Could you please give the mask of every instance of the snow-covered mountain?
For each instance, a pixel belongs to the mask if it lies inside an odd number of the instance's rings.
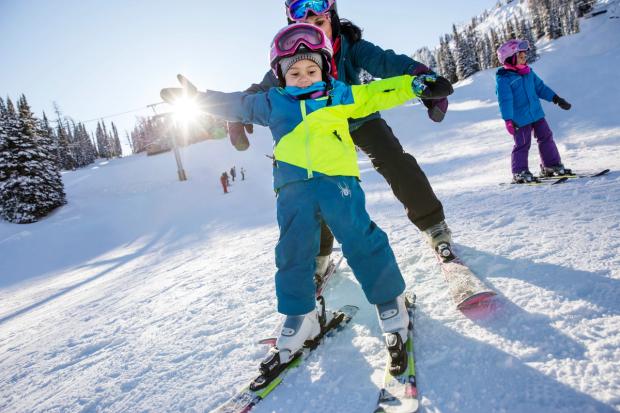
[[[254,342],[271,331],[278,319],[274,309],[274,248],[278,234],[271,180],[271,138],[267,129],[257,128],[248,152],[236,152],[226,140],[200,143],[184,149],[182,155],[189,181],[178,182],[173,154],[134,156],[63,174],[69,203],[42,221],[31,225],[0,224],[0,412],[200,412],[212,410],[252,377],[266,349]],[[429,121],[422,105],[412,104],[384,113],[406,150],[416,156],[440,197],[464,260],[499,294],[497,311],[489,318],[471,321],[454,308],[432,253],[387,186],[363,156],[360,160],[370,215],[387,232],[408,285],[418,296],[415,345],[422,410],[430,412],[607,412],[620,410],[620,111],[616,102],[620,93],[620,11],[612,12],[582,21],[582,33],[538,45],[541,57],[533,69],[558,93],[574,105],[568,113],[548,103],[543,104],[565,164],[577,170],[613,169],[609,176],[552,186],[529,187],[499,186],[510,179],[511,140],[500,118],[494,92],[494,71],[481,72],[457,85],[446,120],[439,125]],[[374,406],[383,369],[384,349],[373,307],[367,303],[346,264],[326,292],[327,305],[334,308],[346,303],[361,307],[350,328],[330,339],[269,398],[256,407],[255,412],[370,412]],[[247,180],[233,183],[231,194],[223,195],[217,178],[233,165],[247,169]],[[529,158],[534,170],[537,157],[534,147]]]

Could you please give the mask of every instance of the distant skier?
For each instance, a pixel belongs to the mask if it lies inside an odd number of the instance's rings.
[[[228,193],[228,187],[229,183],[228,176],[226,172],[223,172],[220,178],[220,181],[223,188],[224,193]]]
[[[541,176],[547,176],[571,174],[571,170],[564,167],[550,128],[547,122],[540,102],[541,98],[558,105],[565,110],[569,110],[572,106],[546,85],[527,64],[526,52],[529,48],[529,43],[525,40],[514,39],[503,44],[497,51],[498,59],[504,65],[496,72],[496,88],[501,114],[505,122],[507,131],[512,135],[515,143],[512,152],[512,164],[513,183],[525,183],[537,180],[528,169],[528,154],[531,144],[531,135],[533,131],[538,143],[538,147],[541,160]]]
[[[232,179],[233,183],[235,180],[236,174],[236,170],[234,165],[230,170],[230,175]]]
[[[380,80],[367,85],[349,86],[330,77],[333,52],[330,40],[320,28],[310,24],[298,23],[282,28],[273,39],[270,56],[271,67],[281,86],[264,93],[250,94],[209,91],[198,94],[205,111],[229,121],[246,121],[270,127],[274,140],[274,188],[277,194],[277,218],[281,234],[275,250],[277,271],[275,278],[278,311],[286,316],[277,345],[261,365],[268,371],[291,360],[307,340],[312,340],[320,333],[321,323],[316,309],[314,275],[315,257],[319,248],[320,221],[324,220],[342,244],[342,251],[370,303],[375,304],[392,363],[391,374],[401,374],[407,367],[405,344],[409,321],[403,294],[405,283],[385,233],[371,220],[365,208],[364,193],[359,183],[359,168],[354,144],[349,131],[348,118],[361,118],[377,111],[400,105],[416,97],[442,98],[453,92],[449,81],[436,75],[404,75]],[[170,88],[162,90],[161,97],[169,103],[183,94],[184,89]]]
[[[241,166],[240,172],[242,180],[245,180],[245,169],[242,167]]]

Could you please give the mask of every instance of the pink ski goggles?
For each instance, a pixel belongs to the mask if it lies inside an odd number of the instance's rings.
[[[286,27],[277,34],[273,42],[271,52],[271,58],[272,62],[276,57],[284,57],[293,55],[302,44],[312,51],[318,51],[325,50],[331,54],[332,49],[331,44],[322,30],[316,26],[304,23],[298,23]]]
[[[503,64],[508,58],[514,55],[519,52],[529,50],[530,46],[528,40],[513,39],[503,44],[497,51],[498,60]]]
[[[295,23],[282,28],[276,35],[272,43],[270,53],[270,65],[276,77],[278,72],[277,65],[281,58],[294,55],[302,45],[312,52],[320,52],[325,58],[328,66],[327,71],[331,71],[331,60],[333,55],[333,51],[331,42],[320,28],[310,24],[304,23]]]
[[[316,15],[322,15],[327,13],[335,2],[335,0],[294,0],[287,3],[286,11],[288,19],[295,21],[305,20],[310,12]]]

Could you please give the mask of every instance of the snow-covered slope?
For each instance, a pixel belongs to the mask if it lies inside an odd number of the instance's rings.
[[[278,235],[268,155],[272,142],[267,130],[257,127],[249,152],[237,153],[226,140],[207,142],[186,148],[182,153],[189,180],[178,183],[173,155],[137,156],[100,163],[92,168],[64,174],[69,204],[39,223],[27,225],[0,224],[0,412],[199,412],[212,410],[252,376],[265,350],[253,342],[270,331],[279,318],[274,310],[273,251]],[[518,187],[497,185],[509,180],[511,139],[498,116],[492,71],[481,72],[457,86],[446,121],[432,124],[419,104],[398,108],[384,114],[407,150],[417,157],[443,203],[456,241],[469,265],[499,293],[499,309],[490,319],[472,321],[454,309],[431,252],[368,160],[360,158],[371,216],[388,234],[409,287],[417,293],[416,346],[418,378],[423,410],[431,412],[525,412],[614,411],[620,409],[620,172],[620,117],[616,101],[620,95],[620,20],[605,15],[581,22],[583,33],[539,46],[542,55],[533,68],[555,90],[574,105],[570,112],[543,104],[566,165],[580,171],[607,167],[615,171],[606,177],[550,187]],[[331,339],[281,385],[274,397],[257,406],[256,412],[371,412],[376,399],[384,355],[374,310],[365,300],[349,268],[345,266],[326,293],[330,307],[356,303],[361,308],[350,329]],[[247,181],[235,182],[230,195],[222,195],[218,176],[233,165],[248,169]],[[537,164],[535,148],[530,157],[532,169]]]

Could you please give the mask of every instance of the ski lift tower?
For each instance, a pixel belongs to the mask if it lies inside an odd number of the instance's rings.
[[[187,176],[185,172],[177,143],[176,134],[173,134],[170,139],[172,143],[172,147],[176,162],[177,166],[177,171],[178,177],[180,181],[187,181]],[[167,120],[171,120],[170,118],[171,114],[169,113],[158,114],[155,107],[165,102],[161,102],[153,104],[147,106],[151,108],[155,114],[154,119],[161,118],[163,117]]]

